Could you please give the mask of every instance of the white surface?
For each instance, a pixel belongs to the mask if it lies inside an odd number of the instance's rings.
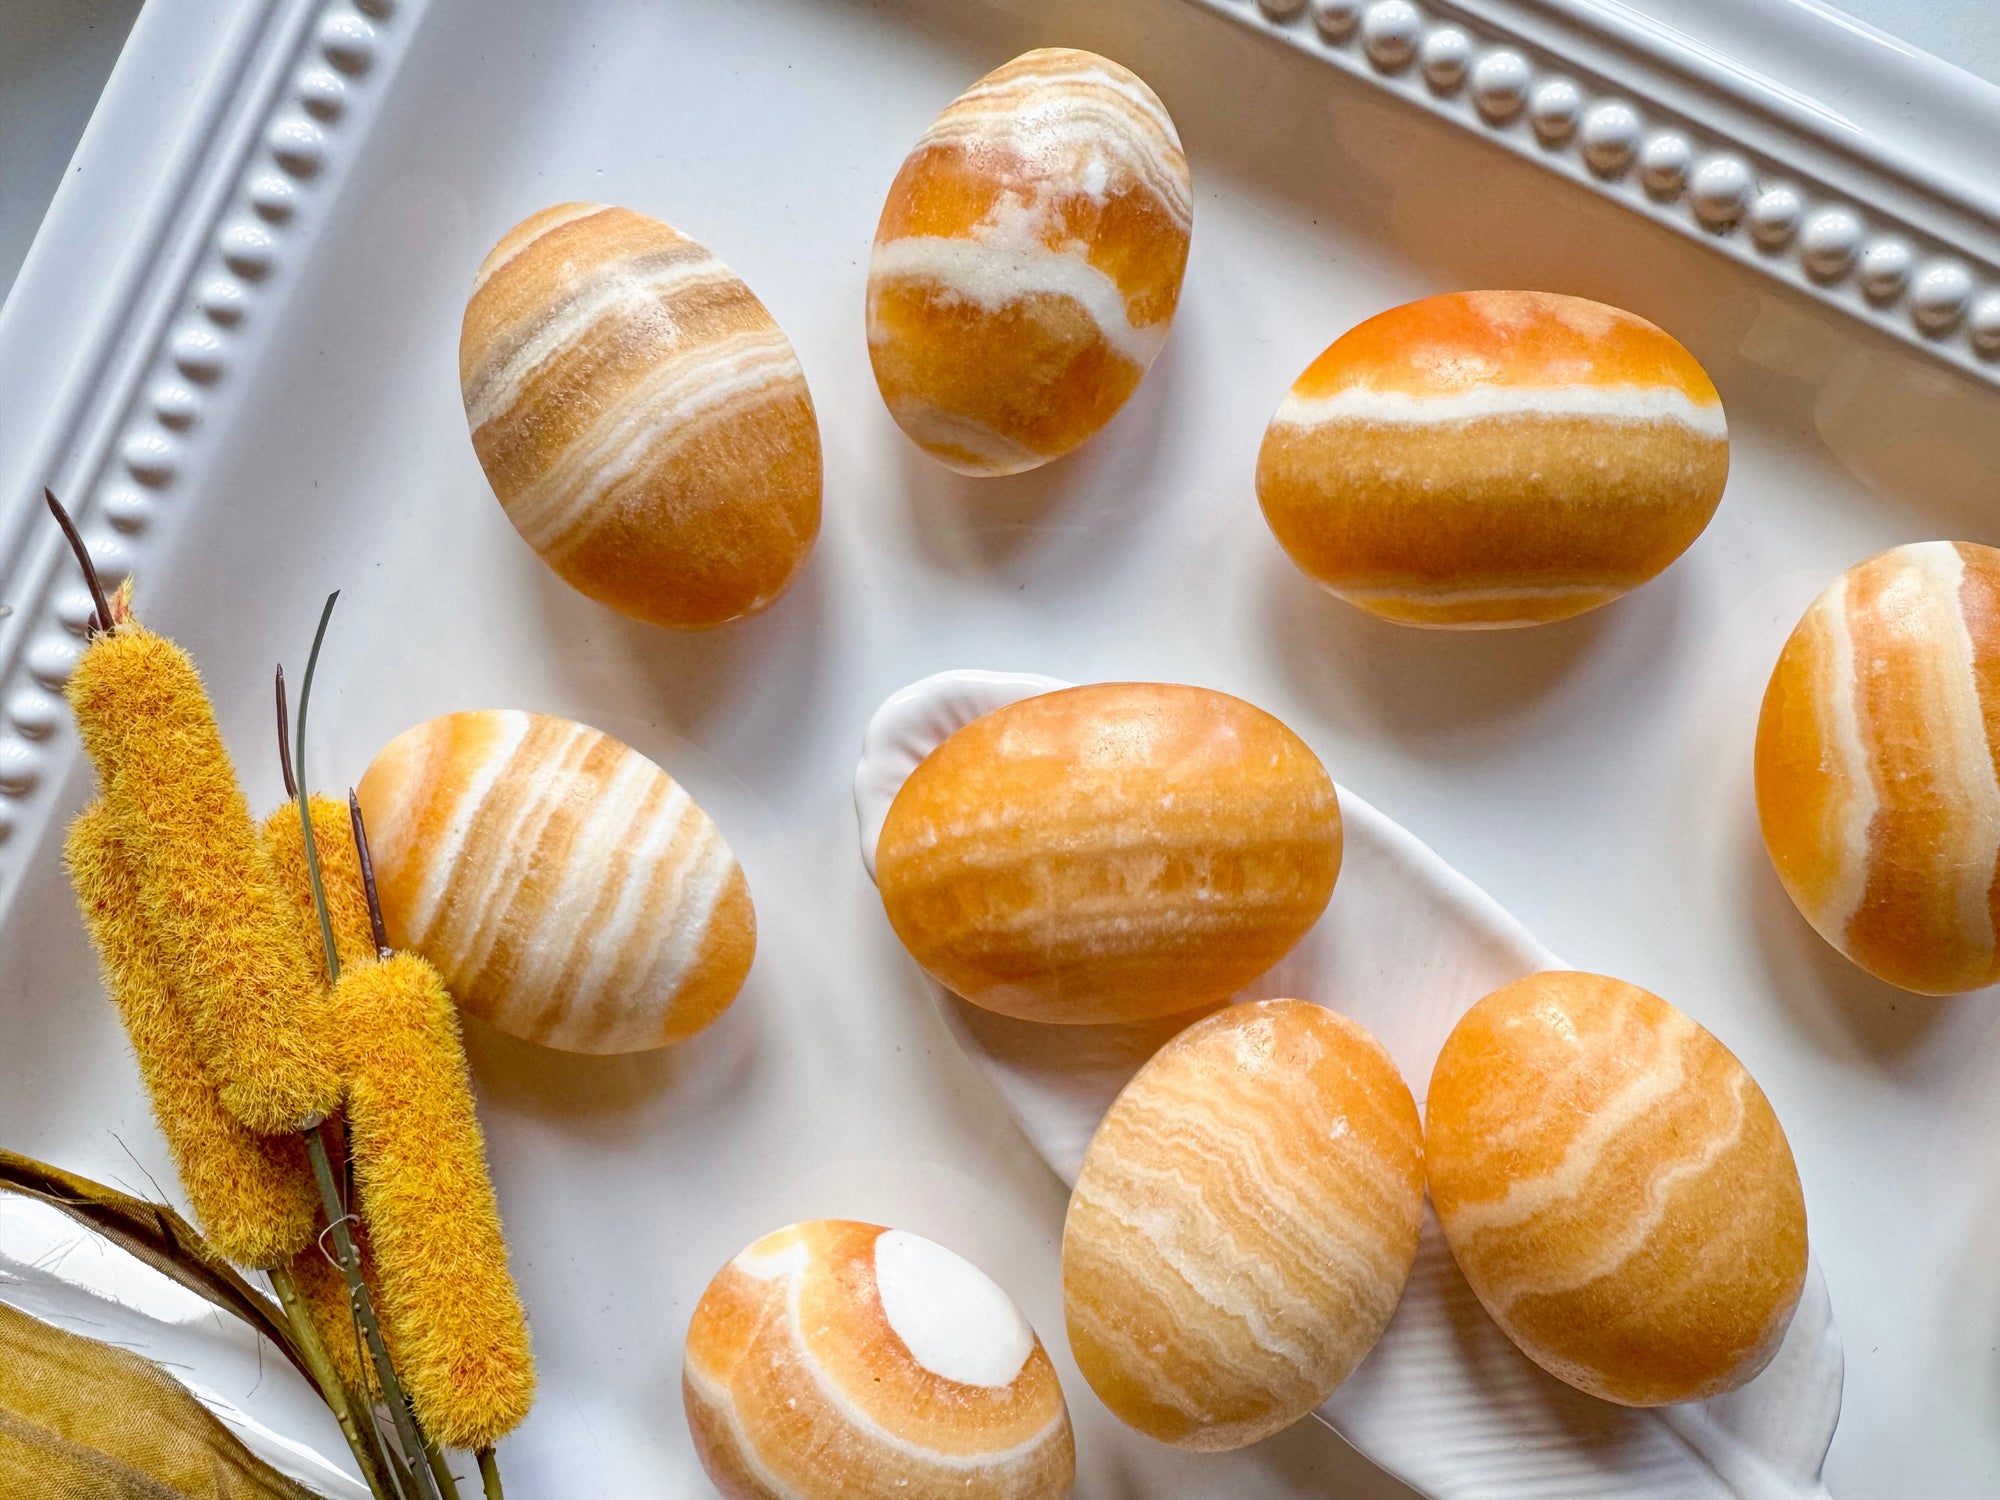
[[[932,1373],[961,1384],[1004,1389],[1017,1378],[1034,1348],[1034,1333],[1006,1293],[969,1261],[920,1236],[893,1227],[877,1238],[874,1253],[876,1287],[886,1321],[919,1365]]]
[[[1580,1395],[1532,1365],[1482,1312],[1427,1211],[1415,1268],[1393,1321],[1360,1367],[1317,1411],[1319,1418],[1388,1471],[1437,1500],[1546,1500],[1551,1495],[1605,1493],[1634,1500],[1825,1500],[1820,1470],[1841,1406],[1842,1350],[1817,1265],[1773,1363],[1742,1389],[1711,1401],[1655,1412],[1622,1408]],[[1301,998],[1327,1005],[1357,1021],[1387,1049],[1421,1105],[1439,1051],[1463,1012],[1483,995],[1537,970],[1564,967],[1508,914],[1389,817],[1342,788],[1342,871],[1327,910],[1290,953],[1233,999]],[[1041,1156],[1068,1182],[1075,1181],[1096,1128],[1120,1091],[1156,1049],[1189,1023],[1185,1016],[1127,1025],[1056,1027],[995,1016],[933,984],[933,995],[963,1048],[987,1076]],[[1044,677],[946,671],[893,694],[868,724],[854,785],[865,863],[903,781],[949,735],[997,707],[1066,685]]]
[[[1681,390],[1658,386],[1592,384],[1562,386],[1496,386],[1424,395],[1352,385],[1324,396],[1302,398],[1288,392],[1273,419],[1273,425],[1308,427],[1336,420],[1422,425],[1456,423],[1526,412],[1539,416],[1584,417],[1629,421],[1676,422],[1707,438],[1727,440],[1726,414],[1719,405],[1696,403]]]
[[[1798,1150],[1817,1247],[1849,1346],[1848,1398],[1827,1471],[1835,1496],[1990,1496],[2000,1484],[2000,1275],[2000,1032],[1991,995],[1939,1002],[1899,996],[1845,966],[1791,910],[1759,846],[1750,794],[1750,741],[1765,674],[1798,614],[1832,575],[1881,546],[1949,534],[1992,543],[2000,415],[1993,393],[1508,154],[1191,7],[1157,0],[931,5],[904,0],[635,3],[404,3],[381,35],[406,55],[349,87],[387,98],[306,194],[236,332],[216,330],[228,366],[170,452],[167,486],[97,470],[125,410],[100,406],[48,447],[51,413],[130,378],[160,339],[201,325],[207,233],[153,299],[97,298],[156,248],[106,234],[169,201],[195,214],[212,201],[169,174],[181,117],[231,44],[226,11],[198,0],[153,0],[134,35],[149,61],[108,97],[90,135],[119,169],[58,207],[0,324],[0,465],[10,506],[0,553],[52,542],[26,503],[42,473],[84,478],[93,504],[142,490],[152,531],[105,533],[145,562],[140,605],[204,663],[257,802],[277,799],[266,718],[271,661],[301,662],[323,591],[344,586],[314,718],[317,763],[337,788],[395,731],[448,708],[515,705],[574,715],[632,742],[690,788],[743,859],[759,909],[760,955],[743,998],[714,1029],[676,1051],[619,1059],[562,1058],[470,1026],[470,1050],[545,1381],[537,1412],[502,1452],[511,1489],[533,1497],[700,1492],[674,1384],[687,1316],[717,1265],[764,1231],[821,1214],[900,1224],[967,1256],[1005,1287],[1047,1339],[1076,1413],[1084,1500],[1401,1494],[1313,1428],[1222,1459],[1169,1454],[1121,1430],[1087,1393],[1064,1349],[1055,1269],[1063,1194],[945,1031],[853,855],[851,756],[867,714],[899,683],[964,662],[1217,685],[1280,714],[1350,787],[1387,808],[1570,960],[1653,987],[1725,1037],[1768,1091]],[[1665,576],[1603,612],[1533,631],[1446,638],[1373,622],[1308,585],[1258,519],[1250,479],[1264,422],[1293,377],[1338,331],[1397,300],[1457,286],[1545,286],[1624,304],[1669,328],[1704,360],[1729,405],[1733,478],[1714,526]],[[709,636],[677,637],[619,620],[562,586],[519,541],[484,486],[458,410],[454,342],[467,284],[491,240],[531,208],[574,196],[632,203],[700,237],[749,281],[799,348],[827,439],[827,527],[800,584],[766,616]],[[968,81],[1029,45],[1094,46],[1134,66],[1168,101],[1192,158],[1198,206],[1187,290],[1171,341],[1129,407],[1079,455],[1015,480],[958,480],[910,449],[879,403],[860,331],[863,267],[883,192],[912,140]],[[0,1140],[114,1180],[168,1173],[45,835],[7,846],[28,863],[0,949]],[[74,773],[53,788],[66,809],[86,792]]]
[[[1990,0],[1835,0],[1829,5],[1816,0],[1791,0],[1795,4],[1842,13],[1991,81],[2000,84],[2000,27]],[[1660,15],[1669,13],[1675,0],[1639,0],[1637,8]]]

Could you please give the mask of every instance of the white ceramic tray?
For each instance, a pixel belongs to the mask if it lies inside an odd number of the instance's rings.
[[[316,763],[337,787],[395,731],[445,709],[515,705],[577,715],[635,744],[685,782],[741,854],[760,910],[761,948],[748,988],[723,1023],[671,1054],[567,1059],[471,1027],[469,1048],[544,1375],[544,1399],[505,1453],[512,1492],[532,1497],[701,1492],[676,1393],[679,1343],[695,1297],[719,1263],[764,1229],[822,1213],[898,1222],[971,1254],[1010,1290],[1049,1340],[1077,1416],[1084,1499],[1408,1494],[1310,1424],[1243,1454],[1191,1461],[1125,1433],[1089,1396],[1063,1349],[1056,1257],[1064,1193],[940,1019],[853,854],[852,753],[870,713],[898,685],[964,663],[1216,685],[1263,705],[1569,961],[1646,983],[1725,1036],[1772,1096],[1800,1155],[1816,1247],[1849,1354],[1845,1405],[1826,1470],[1834,1496],[1988,1496],[2000,1471],[2000,1289],[1988,1248],[2000,1219],[2000,1033],[1989,997],[1912,1002],[1848,970],[1797,920],[1760,851],[1749,791],[1749,740],[1766,672],[1793,620],[1832,573],[1886,544],[1948,534],[1993,541],[2000,401],[1986,381],[1441,116],[1182,0],[673,0],[367,0],[151,0],[0,324],[0,806],[0,1141],[137,1188],[169,1175],[52,854],[58,818],[86,795],[54,687],[78,648],[79,594],[34,499],[52,481],[114,566],[136,569],[141,607],[203,661],[257,801],[280,795],[266,718],[272,661],[301,661],[323,592],[343,587],[314,716]],[[1264,421],[1295,373],[1335,334],[1383,306],[1447,286],[1553,286],[1627,305],[1670,328],[1703,358],[1728,401],[1734,448],[1731,488],[1710,531],[1665,577],[1598,615],[1528,633],[1445,639],[1372,624],[1300,580],[1258,519],[1249,481]],[[525,211],[572,196],[628,202],[711,244],[764,298],[800,350],[827,440],[827,529],[798,587],[767,616],[707,637],[673,637],[616,619],[559,584],[522,546],[487,492],[464,432],[455,377],[456,326],[473,266]],[[917,133],[971,78],[1026,47],[1057,40],[1118,55],[1154,83],[1179,121],[1198,184],[1194,252],[1174,336],[1129,408],[1077,457],[1013,481],[961,482],[910,450],[879,403],[860,332],[865,254],[886,185]],[[1841,110],[1874,120],[1902,109],[1859,72],[1838,77]]]

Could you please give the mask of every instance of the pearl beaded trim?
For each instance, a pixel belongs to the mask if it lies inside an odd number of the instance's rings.
[[[187,267],[151,310],[150,352],[129,365],[115,352],[117,327],[98,357],[96,389],[110,394],[74,404],[52,450],[44,476],[76,517],[106,587],[118,585],[160,542],[158,521],[188,481],[191,435],[216,403],[271,288],[303,249],[300,220],[327,190],[344,127],[364,90],[380,91],[403,0],[277,0],[267,25],[235,29],[236,51],[215,74],[218,99],[274,88],[263,122],[234,147],[220,140],[209,173],[185,197],[163,205],[163,222],[145,227],[159,236],[155,260]],[[18,879],[24,824],[45,814],[74,746],[61,693],[81,653],[92,604],[66,548],[45,521],[35,496],[36,527],[9,598],[21,615],[0,668],[0,904]],[[79,441],[82,427],[109,419],[115,425],[97,442]]]
[[[1887,212],[1850,201],[1807,171],[1689,118],[1632,88],[1614,88],[1550,46],[1407,0],[1192,0],[1197,4],[1282,37],[1294,46],[1516,151],[1925,348],[1963,370],[2000,384],[2000,266],[1981,263],[1981,254],[1900,222]]]

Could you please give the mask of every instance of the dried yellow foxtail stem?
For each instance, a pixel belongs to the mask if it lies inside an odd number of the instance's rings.
[[[301,1143],[296,1137],[264,1137],[249,1132],[225,1107],[193,1047],[188,1022],[140,911],[137,880],[127,859],[119,824],[108,804],[98,800],[73,821],[66,840],[65,857],[84,919],[98,952],[110,996],[119,1011],[160,1126],[196,1218],[208,1240],[232,1263],[264,1267],[280,1264],[311,1241],[319,1202]]]
[[[319,1021],[324,992],[272,875],[198,673],[183,650],[130,620],[93,639],[78,663],[67,690],[82,736],[125,836],[127,853],[140,885],[141,907],[189,1017],[197,1049],[227,1108],[250,1129],[267,1135],[291,1132],[338,1103],[339,1079]]]
[[[376,955],[357,854],[350,833],[348,807],[332,798],[316,795],[309,802],[323,884],[341,968],[364,963]],[[295,936],[311,957],[316,978],[326,972],[322,934],[306,861],[303,832],[295,803],[285,803],[269,814],[260,828],[261,843],[294,925]]]
[[[396,1346],[396,1366],[426,1434],[445,1447],[473,1449],[488,1447],[523,1420],[533,1400],[534,1373],[524,1312],[507,1268],[506,1250],[475,1114],[454,1005],[434,967],[414,955],[397,953],[344,972],[333,996],[334,1017],[349,1080],[348,1110],[361,1212],[368,1229],[382,1291],[381,1309]]]

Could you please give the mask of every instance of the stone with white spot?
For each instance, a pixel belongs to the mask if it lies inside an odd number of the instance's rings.
[[[754,1243],[717,1274],[696,1306],[685,1341],[683,1407],[703,1468],[726,1500],[842,1500],[862,1496],[894,1496],[917,1500],[1066,1500],[1075,1479],[1074,1441],[1059,1383],[1046,1353],[1011,1299],[980,1270],[950,1250],[906,1231],[847,1221],[821,1220],[794,1225]]]

